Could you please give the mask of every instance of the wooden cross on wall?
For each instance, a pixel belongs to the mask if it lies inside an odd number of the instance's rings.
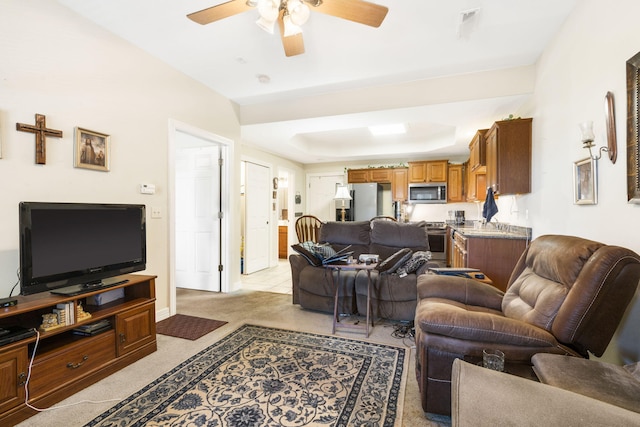
[[[36,164],[46,164],[46,137],[48,136],[62,138],[63,134],[61,130],[47,129],[46,126],[46,119],[44,115],[36,114],[35,117],[36,125],[32,125],[17,123],[15,128],[19,131],[34,133],[36,137]]]

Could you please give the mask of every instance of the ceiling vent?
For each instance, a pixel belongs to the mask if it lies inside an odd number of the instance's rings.
[[[471,9],[460,12],[457,27],[457,35],[459,39],[468,39],[477,26],[478,16],[480,12],[480,8],[474,8],[476,9]]]

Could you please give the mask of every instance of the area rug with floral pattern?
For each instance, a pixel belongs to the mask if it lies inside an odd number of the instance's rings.
[[[235,331],[192,357],[94,419],[86,426],[206,426],[210,427],[293,426],[392,426],[401,424],[406,349],[352,339],[250,325],[244,325]]]

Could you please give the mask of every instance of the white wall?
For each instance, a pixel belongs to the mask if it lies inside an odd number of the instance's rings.
[[[636,226],[640,213],[640,205],[627,204],[626,183],[626,61],[640,51],[640,27],[637,22],[640,11],[640,2],[633,0],[582,0],[577,6],[556,38],[547,48],[538,63],[536,87],[529,110],[518,112],[523,116],[533,117],[533,167],[532,193],[528,195],[500,198],[498,204],[502,221],[531,225],[534,237],[544,234],[570,234],[629,248],[640,253],[640,232]],[[587,120],[593,120],[597,146],[606,146],[604,101],[607,91],[613,92],[615,99],[616,125],[618,145],[618,158],[615,164],[610,163],[606,153],[598,163],[598,205],[573,205],[572,162],[588,157],[588,151],[582,148],[578,123]],[[627,341],[637,348],[636,359],[640,356],[640,326],[630,319],[622,324]],[[617,359],[614,340],[605,355],[611,362]],[[519,207],[517,212],[505,216],[514,200]],[[635,306],[640,305],[640,298],[636,298]]]
[[[628,247],[640,253],[640,233],[634,225],[640,213],[640,205],[627,204],[626,187],[626,86],[625,61],[640,51],[640,26],[636,23],[640,12],[640,2],[632,0],[585,0],[579,3],[560,33],[544,53],[538,64],[536,89],[529,111],[520,112],[521,116],[533,116],[533,167],[532,194],[518,197],[519,215],[510,218],[512,222],[522,222],[527,209],[534,236],[548,233],[561,233],[577,235],[611,244]],[[614,92],[618,145],[618,158],[615,164],[611,163],[606,154],[598,163],[598,205],[573,205],[572,162],[588,157],[588,151],[582,148],[578,123],[587,120],[593,120],[597,146],[606,145],[604,102],[606,91]],[[505,196],[498,201],[499,211],[509,211],[505,206],[511,201]]]
[[[2,143],[0,221],[0,296],[6,297],[17,279],[18,259],[18,204],[21,200],[138,203],[160,208],[164,214],[161,219],[150,219],[149,208],[147,214],[148,264],[146,273],[157,275],[157,311],[168,308],[168,244],[167,143],[169,118],[210,131],[233,140],[239,140],[239,125],[231,105],[226,99],[54,2],[46,0],[14,1],[2,0],[0,18],[0,139]],[[111,172],[99,172],[73,167],[74,130],[78,126],[111,135]],[[14,130],[17,122],[34,124],[34,113],[45,114],[48,127],[64,131],[64,138],[46,138],[47,165],[35,165],[35,135]],[[156,184],[156,195],[149,196],[138,194],[139,183]],[[233,249],[239,254],[239,227],[232,217]],[[239,260],[237,256],[234,260],[232,280],[239,280]],[[238,205],[238,197],[234,195],[233,204]]]

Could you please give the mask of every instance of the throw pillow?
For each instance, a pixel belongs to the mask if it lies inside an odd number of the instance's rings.
[[[431,259],[431,253],[428,251],[418,251],[413,254],[411,258],[406,261],[397,271],[399,276],[402,277],[406,276],[406,275],[417,271],[420,267]]]
[[[302,256],[308,261],[310,265],[317,266],[321,266],[321,260],[316,256],[314,251],[308,248],[311,247],[315,244],[313,242],[304,242],[301,244],[295,244],[291,246],[293,250]],[[311,245],[307,244],[311,243]]]
[[[399,250],[378,264],[375,269],[381,273],[385,273],[390,274],[394,272],[408,260],[412,255],[412,251],[408,248],[404,248]]]
[[[314,247],[314,252],[318,258],[319,257],[321,261],[322,260],[329,258],[330,258],[336,255],[336,251],[327,243],[323,244],[315,244]]]

